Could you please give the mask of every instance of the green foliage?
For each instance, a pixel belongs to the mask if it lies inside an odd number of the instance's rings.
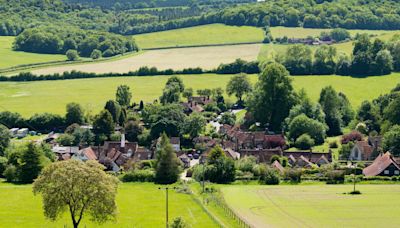
[[[290,169],[286,169],[284,173],[284,179],[290,181],[292,183],[299,183],[301,182],[302,170],[300,169],[288,168]]]
[[[314,142],[318,144],[319,144],[323,143],[325,138],[326,138],[326,127],[321,123],[316,120],[312,119],[308,117],[304,114],[301,114],[294,118],[290,123],[288,127],[289,128],[288,135],[290,139],[293,139],[293,141],[297,141],[297,140],[301,135],[306,134],[311,137]]]
[[[304,45],[293,45],[288,48],[286,52],[285,57],[284,64],[287,70],[293,75],[306,75],[311,73],[312,71],[312,54],[311,50],[308,46]]]
[[[253,156],[246,156],[236,161],[235,164],[236,169],[239,170],[243,172],[251,172],[253,171],[253,167],[257,164],[257,158]]]
[[[109,111],[105,110],[102,111],[94,117],[93,124],[93,132],[97,135],[104,135],[107,137],[111,135],[114,131],[114,124],[112,116]]]
[[[260,183],[270,185],[279,185],[280,181],[280,178],[278,173],[279,172],[274,169],[270,168],[266,168],[264,172],[261,174],[260,179]]]
[[[17,169],[15,165],[11,164],[7,166],[2,175],[5,177],[7,182],[18,182],[18,178]]]
[[[332,39],[338,42],[343,41],[350,38],[350,34],[346,29],[340,28],[336,28],[330,31],[330,35]]]
[[[305,150],[311,149],[314,145],[315,144],[314,139],[313,139],[307,134],[303,134],[297,138],[295,143],[296,147],[300,149]]]
[[[120,105],[124,107],[129,106],[132,98],[132,94],[130,91],[130,90],[129,86],[125,85],[121,85],[119,86],[118,86],[116,94],[116,100]]]
[[[168,79],[166,83],[166,86],[170,86],[170,85],[174,84],[178,85],[180,93],[184,92],[185,91],[185,87],[183,82],[181,78],[177,76],[173,76],[169,78]]]
[[[205,118],[200,114],[196,113],[194,113],[185,119],[184,128],[184,132],[190,136],[192,138],[194,138],[200,135],[200,133],[204,132],[205,128],[207,123]]]
[[[33,185],[33,190],[34,194],[41,194],[43,199],[44,215],[49,219],[54,221],[60,218],[65,211],[70,211],[73,226],[77,227],[85,215],[90,215],[91,219],[99,223],[103,223],[116,217],[117,205],[116,207],[115,199],[117,192],[118,180],[114,177],[103,172],[104,167],[94,161],[83,162],[74,160],[68,160],[54,163],[45,168],[39,177],[35,181]],[[59,194],[54,194],[55,191]]]
[[[180,171],[180,162],[175,153],[172,147],[166,134],[164,133],[161,137],[160,147],[157,152],[155,169],[156,171],[155,178],[155,182],[159,184],[170,184],[174,183],[178,180]]]
[[[176,217],[169,226],[169,227],[174,228],[189,228],[190,226],[186,223],[182,217]]]
[[[95,59],[93,60],[100,59],[102,56],[102,52],[100,50],[96,49],[94,49],[91,54],[90,57],[90,58]]]
[[[84,111],[81,105],[77,103],[68,103],[66,106],[66,112],[65,121],[67,125],[76,124],[83,124],[85,120],[84,119]]]
[[[154,171],[147,169],[143,170],[136,170],[130,171],[125,173],[120,176],[120,180],[124,182],[154,182],[155,178],[155,175]]]
[[[259,80],[249,101],[249,110],[254,116],[256,121],[260,122],[263,126],[268,123],[271,130],[276,131],[280,131],[282,126],[283,121],[289,114],[290,109],[296,104],[297,100],[296,95],[293,88],[291,79],[288,77],[288,73],[283,65],[275,63],[267,65],[261,74]]]
[[[67,59],[70,61],[75,61],[79,60],[79,55],[77,51],[75,50],[68,50],[66,53]],[[40,52],[39,50],[35,52]]]
[[[64,134],[62,135],[56,139],[56,142],[63,146],[70,146],[74,145],[75,137],[70,134]]]
[[[391,127],[388,132],[385,133],[383,139],[382,144],[384,152],[385,151],[389,151],[395,156],[399,156],[400,154],[400,127],[399,125],[395,125]]]
[[[0,125],[0,156],[4,156],[5,149],[9,146],[11,138],[11,136],[8,128],[1,124]]]
[[[115,101],[111,100],[110,100],[106,102],[104,109],[108,111],[112,116],[114,123],[118,123],[121,115],[121,107],[119,103]]]
[[[232,113],[228,112],[224,112],[226,113],[223,113],[219,122],[222,124],[227,124],[233,126],[236,122],[236,115]]]
[[[334,88],[331,86],[329,86],[322,89],[320,95],[319,102],[322,107],[323,110],[326,115],[325,118],[326,124],[328,125],[329,129],[326,133],[330,136],[339,135],[341,132],[341,126],[342,122],[340,110],[340,100],[338,95]]]
[[[230,96],[234,94],[236,96],[240,103],[242,102],[242,99],[244,95],[249,93],[250,91],[251,93],[252,87],[250,81],[246,74],[238,74],[231,78],[227,85],[227,86],[226,90],[228,95]]]
[[[29,183],[33,182],[33,180],[37,178],[41,171],[43,167],[42,161],[43,157],[43,152],[40,147],[39,147],[32,143],[27,144],[27,148],[22,151],[19,163],[19,166],[17,167],[18,179],[20,182],[25,183]]]
[[[137,142],[140,134],[141,135],[143,133],[144,129],[140,124],[138,121],[128,121],[125,126],[125,135],[127,140],[131,142]]]
[[[166,85],[160,98],[160,102],[165,105],[166,104],[176,103],[179,101],[180,97],[180,93],[181,87],[176,83],[172,83],[170,84],[166,84]]]

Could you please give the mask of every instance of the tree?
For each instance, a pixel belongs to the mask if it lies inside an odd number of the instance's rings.
[[[114,124],[112,116],[109,111],[105,110],[104,110],[94,117],[93,126],[93,130],[96,135],[104,135],[107,137],[108,137],[114,132],[114,128],[115,124]]]
[[[384,116],[385,120],[388,120],[391,124],[396,125],[400,125],[400,97],[398,97],[389,103],[389,104],[384,110]]]
[[[184,92],[185,88],[184,84],[181,78],[177,76],[173,76],[171,77],[167,80],[166,85],[167,86],[174,84],[176,84],[179,88],[180,93]]]
[[[198,95],[206,97],[210,97],[212,93],[212,90],[210,89],[199,89],[196,91]]]
[[[291,79],[288,77],[289,75],[284,66],[276,63],[273,63],[266,66],[266,67],[261,74],[252,96],[250,97],[249,104],[249,110],[254,116],[255,120],[264,125],[268,123],[272,131],[280,131],[281,129],[283,120],[288,116],[290,110],[297,102],[297,98],[293,88]]]
[[[67,125],[70,125],[75,123],[80,125],[84,123],[84,111],[81,105],[77,103],[70,103],[66,105],[66,115],[65,120]]]
[[[323,143],[326,136],[326,129],[325,125],[315,120],[308,117],[304,114],[301,114],[293,119],[290,123],[289,126],[289,130],[288,134],[290,139],[293,139],[293,141],[296,141],[298,137],[299,137],[304,134],[310,135],[309,136],[313,139],[314,139],[317,144],[319,144]]]
[[[288,71],[293,75],[306,75],[311,74],[312,66],[312,53],[310,48],[305,45],[295,45],[288,47],[285,57],[284,64]]]
[[[210,152],[207,158],[207,164],[205,168],[205,172],[204,175],[206,179],[214,183],[229,183],[234,181],[236,169],[235,168],[234,161],[226,156],[224,152],[220,146],[215,146]],[[195,169],[194,175],[197,177],[196,180],[202,179],[202,175],[200,173],[204,172],[198,169]]]
[[[385,151],[390,151],[393,155],[394,156],[399,156],[400,154],[400,125],[393,125],[389,130],[389,131],[384,134],[382,144],[384,152]]]
[[[326,45],[323,45],[318,48],[315,52],[314,57],[313,70],[314,74],[328,75],[333,74],[334,74],[336,66],[335,60],[337,52],[335,47]]]
[[[9,146],[11,138],[11,136],[8,128],[1,124],[0,125],[0,156],[4,156],[5,149]]]
[[[223,113],[219,122],[222,124],[227,124],[233,126],[235,124],[236,120],[236,115],[234,113],[226,112],[224,113]]]
[[[340,101],[339,97],[337,93],[332,86],[329,86],[322,89],[320,95],[319,102],[322,107],[323,110],[326,115],[325,117],[325,121],[329,128],[328,132],[327,132],[329,136],[339,135],[341,132],[341,126],[342,122],[340,112]]]
[[[370,101],[363,101],[357,113],[356,118],[357,120],[366,124],[368,130],[371,131],[380,131],[380,127],[378,122],[379,120],[379,118],[375,111],[373,106]]]
[[[131,94],[129,86],[125,85],[122,85],[118,86],[116,94],[116,101],[122,106],[129,106],[132,98],[132,92]]]
[[[193,95],[193,90],[192,88],[188,88],[184,90],[182,94],[183,97],[187,99],[191,98]]]
[[[186,119],[184,125],[186,135],[187,134],[189,134],[192,139],[196,137],[205,130],[205,127],[207,123],[206,119],[200,114],[198,113],[193,113],[187,118]]]
[[[116,177],[107,174],[103,171],[104,167],[95,161],[89,161],[85,163],[81,161],[72,160],[53,163],[45,168],[40,176],[35,181],[33,185],[33,190],[34,194],[41,194],[43,199],[44,214],[49,219],[54,221],[61,217],[66,210],[70,212],[72,223],[74,228],[78,227],[82,219],[86,215],[90,215],[92,220],[99,223],[103,223],[109,220],[116,218],[117,208],[115,201],[117,191],[118,181]]]
[[[160,102],[165,105],[165,104],[172,103],[176,103],[179,101],[180,95],[180,88],[179,84],[175,83],[171,83],[171,84],[165,86],[162,96],[160,98]]]
[[[296,147],[300,149],[305,150],[311,149],[314,145],[315,143],[313,139],[307,134],[304,134],[297,138],[295,143]]]
[[[69,134],[64,134],[62,135],[56,139],[56,142],[63,146],[70,146],[74,145],[75,139],[75,137],[73,135]]]
[[[182,217],[178,217],[176,218],[175,218],[172,222],[169,227],[172,228],[188,228],[189,226],[184,220]]]
[[[102,56],[102,52],[100,50],[96,49],[94,49],[91,54],[90,57],[95,60],[98,59],[100,59]]]
[[[175,153],[172,147],[166,134],[162,134],[161,139],[159,151],[157,151],[156,162],[155,170],[156,170],[155,178],[155,182],[159,184],[170,184],[174,183],[178,180],[179,176],[180,170],[179,166],[180,162]]]
[[[251,92],[252,88],[250,81],[246,74],[240,74],[233,76],[228,83],[227,86],[226,90],[228,95],[230,96],[234,94],[237,98],[238,99],[240,104],[242,104],[242,99],[243,95],[247,94],[247,93]]]
[[[382,50],[378,52],[375,58],[376,69],[374,73],[381,75],[389,74],[392,72],[393,68],[393,58],[391,54],[388,50]]]
[[[338,58],[336,66],[336,74],[341,75],[350,75],[351,73],[351,61],[348,55],[342,53],[342,54],[339,55]]]
[[[128,121],[126,125],[125,126],[125,131],[126,139],[131,142],[137,142],[138,140],[138,136],[142,134],[144,129],[139,123],[138,121]]]
[[[20,160],[20,164],[19,167],[17,167],[19,179],[22,183],[31,183],[39,174],[43,167],[41,160],[43,155],[41,149],[38,147],[32,142],[27,144],[27,148],[23,150]]]
[[[341,28],[336,28],[330,31],[330,35],[332,39],[338,42],[343,41],[350,38],[350,32],[348,30]]]
[[[75,50],[68,50],[66,53],[67,59],[70,61],[77,61],[79,59],[79,55],[77,51]]]
[[[353,120],[355,114],[349,101],[344,93],[340,92],[339,93],[338,95],[339,99],[340,112],[343,125],[346,126]]]
[[[112,116],[114,123],[119,123],[121,112],[121,106],[116,101],[110,100],[106,102],[104,109],[109,111]]]

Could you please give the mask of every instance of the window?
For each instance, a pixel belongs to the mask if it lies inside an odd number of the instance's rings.
[[[387,175],[389,174],[389,170],[384,170],[384,174]]]
[[[395,170],[394,173],[395,175],[399,175],[400,173],[400,171],[399,170]]]

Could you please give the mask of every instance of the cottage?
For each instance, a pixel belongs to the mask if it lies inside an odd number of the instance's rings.
[[[55,153],[59,161],[60,160],[68,160],[75,154],[79,152],[79,147],[66,147],[57,145],[52,148],[52,152]]]
[[[375,159],[371,165],[365,168],[364,167],[363,174],[366,176],[399,176],[400,174],[400,167],[398,163],[397,163],[389,152],[384,153],[386,154],[381,154]]]
[[[275,160],[272,164],[272,168],[276,169],[278,171],[282,174],[283,174],[285,170],[283,166],[281,165],[279,161]]]
[[[134,154],[133,159],[134,161],[138,161],[149,160],[153,158],[153,152],[148,149],[144,147],[138,147],[135,153]]]
[[[305,157],[301,155],[296,161],[295,166],[300,167],[307,168],[311,168],[313,165],[313,163],[312,163]]]
[[[10,132],[11,137],[16,137],[16,136],[18,132],[19,128],[11,128],[13,129],[9,129],[9,134]]]
[[[351,151],[349,158],[349,160],[354,161],[372,160],[373,149],[374,148],[367,143],[369,142],[363,141],[357,141]]]
[[[185,114],[190,115],[192,113],[199,113],[204,112],[204,108],[196,102],[190,101],[188,102],[184,102],[180,104],[183,106]]]
[[[91,147],[89,147],[78,151],[78,152],[73,154],[71,158],[74,159],[82,161],[85,161],[83,162],[90,160],[97,160],[97,157],[94,151]]]

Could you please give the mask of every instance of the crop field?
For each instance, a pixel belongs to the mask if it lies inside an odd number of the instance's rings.
[[[118,214],[116,223],[110,222],[103,225],[98,225],[89,221],[88,217],[84,218],[82,222],[81,227],[165,227],[165,192],[162,190],[158,190],[158,186],[153,184],[147,184],[122,183],[119,188],[117,198]],[[13,185],[4,183],[0,183],[0,205],[2,206],[0,212],[1,227],[65,227],[73,227],[68,213],[59,221],[53,222],[45,219],[42,209],[41,197],[32,195],[32,185]],[[169,215],[170,221],[174,218],[180,216],[193,227],[217,227],[213,221],[192,198],[190,195],[170,191],[169,198]]]
[[[133,94],[133,100],[137,103],[141,100],[148,102],[158,99],[169,76],[148,76],[144,77],[126,77],[83,79],[52,81],[22,82],[0,82],[0,111],[6,110],[19,112],[24,116],[28,117],[38,112],[48,112],[61,114],[65,113],[65,105],[70,102],[79,102],[85,108],[94,112],[99,111],[104,105],[107,100],[115,98],[115,91],[118,85],[125,84],[131,87]],[[308,94],[313,101],[317,101],[322,88],[331,84],[337,90],[346,94],[355,109],[365,100],[371,100],[390,91],[398,83],[400,83],[400,74],[396,73],[388,76],[379,76],[363,78],[358,78],[339,76],[293,76],[293,83],[296,90],[305,88]],[[201,74],[203,75],[184,75],[180,76],[183,80],[186,87],[191,87],[195,90],[205,88],[215,88],[220,87],[224,89],[231,76],[232,75]],[[251,75],[249,76],[254,85],[257,80],[257,75]]]
[[[27,64],[40,63],[52,61],[59,61],[66,60],[66,56],[64,55],[41,54],[31,53],[16,51],[12,51],[12,45],[14,41],[15,37],[0,36],[0,69],[3,68],[13,67],[19,65]]]
[[[321,32],[326,31],[324,32],[328,32],[332,29],[316,29],[312,28],[292,27],[285,27],[280,26],[276,27],[270,27],[271,33],[274,38],[287,36],[289,38],[305,38],[309,36],[313,36],[314,37],[319,36]],[[374,35],[393,34],[399,31],[381,30],[363,30],[351,29],[347,31],[349,31],[352,37],[358,33],[365,33],[369,34]]]
[[[212,24],[210,25],[205,25],[159,32],[138,35],[134,36],[135,39],[140,48],[146,49],[149,48],[177,47],[206,45],[215,44],[228,44],[237,43],[258,42],[262,42],[265,34],[261,28],[246,26],[229,26],[221,24]]]
[[[358,185],[357,189],[361,191],[363,195],[348,195],[343,193],[352,191],[352,185],[301,185],[299,186],[288,185],[284,186],[227,186],[222,188],[223,194],[229,206],[239,215],[249,223],[255,227],[379,227],[383,225],[386,227],[397,227],[400,222],[400,217],[397,215],[400,210],[400,204],[393,203],[400,199],[400,185]]]
[[[61,73],[74,70],[86,72],[103,73],[108,73],[112,72],[123,73],[136,70],[143,66],[153,67],[153,66],[163,70],[168,69],[180,70],[187,68],[201,67],[203,69],[213,69],[217,67],[222,63],[230,63],[234,61],[238,58],[249,61],[256,60],[262,44],[247,44],[245,45],[234,45],[226,46],[204,47],[182,48],[159,50],[152,50],[146,51],[142,54],[120,59],[114,61],[110,61],[87,64],[81,64],[60,66],[56,66],[34,70],[31,72],[35,74],[42,74]]]

